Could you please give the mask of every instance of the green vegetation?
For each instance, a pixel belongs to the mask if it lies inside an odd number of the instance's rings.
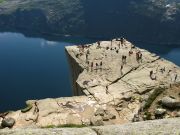
[[[86,125],[82,125],[70,124],[66,124],[62,125],[54,126],[56,125],[49,125],[41,128],[79,128],[88,127]]]
[[[165,89],[166,88],[160,88],[162,87],[155,89],[148,99],[144,107],[145,111],[146,110],[150,107],[153,102]]]
[[[31,110],[33,106],[31,105],[33,104],[27,104],[27,107],[21,110],[22,113],[25,113]]]
[[[0,3],[4,2],[6,0],[0,0]]]

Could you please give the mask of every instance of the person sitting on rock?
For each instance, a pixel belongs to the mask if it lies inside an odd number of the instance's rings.
[[[156,76],[152,76],[154,75],[153,71],[150,71],[150,76],[151,80],[156,80]]]

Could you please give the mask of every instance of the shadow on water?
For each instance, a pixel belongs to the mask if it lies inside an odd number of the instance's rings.
[[[72,96],[70,81],[69,69],[65,53],[64,47],[68,45],[92,43],[98,40],[108,40],[111,38],[104,38],[100,37],[98,38],[74,37],[68,35],[66,36],[34,33],[22,32],[24,35],[16,33],[10,33],[3,31],[0,34],[0,91],[1,89],[0,98],[0,112],[13,109],[14,110],[19,109],[23,107],[26,100],[33,99],[41,99],[50,97],[52,98],[61,97]],[[133,41],[139,47],[146,49],[172,61],[180,66],[180,60],[177,58],[180,58],[180,46],[176,45],[164,45],[140,43]],[[16,30],[12,32],[17,32]]]

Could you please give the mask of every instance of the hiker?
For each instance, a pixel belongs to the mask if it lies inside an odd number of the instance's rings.
[[[169,70],[168,73],[169,76],[170,74],[172,71],[173,70]]]
[[[103,64],[101,60],[100,64],[100,68],[102,72],[102,66]]]
[[[121,45],[121,43],[120,41],[118,45],[119,49],[120,49]]]
[[[178,75],[176,73],[174,82],[176,82]]]
[[[150,76],[151,80],[156,80],[156,76],[153,76],[153,71],[150,71]]]
[[[142,54],[139,50],[137,53],[136,51],[136,59],[138,63],[141,59],[141,63],[142,61]]]
[[[97,42],[98,46],[97,47],[98,49],[101,48],[100,43],[101,45],[100,41]]]
[[[91,73],[93,70],[93,62],[91,62]]]
[[[124,43],[124,38],[122,36],[120,40],[121,44],[122,46]]]
[[[129,52],[129,56],[130,56],[134,53],[133,52],[131,49]]]
[[[106,47],[106,50],[109,50],[109,47]]]
[[[122,69],[123,71],[123,65],[121,65],[120,70],[122,76],[123,74]]]
[[[127,56],[124,56],[123,54],[122,59],[122,63],[125,64],[126,64],[126,62]]]
[[[87,71],[89,71],[89,61],[87,61]]]
[[[84,52],[85,47],[86,46],[82,45],[82,52]]]
[[[99,66],[97,62],[96,64],[96,70],[98,70],[98,66]]]
[[[139,56],[139,61],[140,59],[142,63],[142,53],[140,51]]]
[[[88,54],[86,54],[86,64],[88,60]]]
[[[87,51],[88,56],[90,53],[89,48]]]
[[[116,50],[116,53],[119,53],[119,50]]]
[[[76,54],[76,58],[79,58],[79,54]]]
[[[111,40],[111,50],[113,45],[113,40]]]
[[[160,71],[162,74],[165,72],[165,67],[163,68],[161,68]]]

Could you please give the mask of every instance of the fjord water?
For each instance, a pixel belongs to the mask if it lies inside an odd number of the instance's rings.
[[[53,41],[49,41],[42,38],[34,38],[26,37],[21,34],[13,33],[0,33],[0,112],[11,110],[15,110],[24,107],[26,100],[32,99],[36,99],[51,98],[72,96],[70,77],[69,69],[64,47],[68,45],[77,44],[82,44],[86,43],[95,42],[95,40],[82,37],[80,38],[69,38],[69,40],[61,39]],[[137,43],[136,45],[156,53],[161,56],[167,59],[172,61],[178,65],[180,65],[180,46],[168,45],[151,45],[139,44]]]
[[[39,38],[31,38],[25,37],[21,34],[13,33],[0,33],[0,112],[9,110],[13,110],[21,108],[25,106],[25,101],[31,99],[55,98],[56,97],[72,96],[71,86],[70,81],[69,69],[64,47],[67,45],[77,44],[78,43],[77,39],[73,41],[49,41]],[[84,39],[78,42],[80,43],[85,42],[90,42],[89,40]]]

